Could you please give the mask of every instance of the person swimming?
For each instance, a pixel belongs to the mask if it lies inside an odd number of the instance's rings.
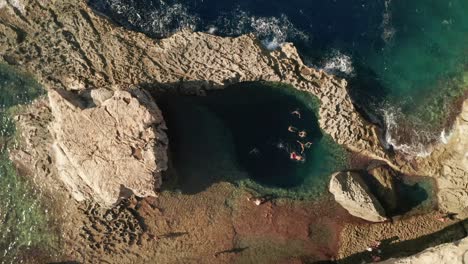
[[[306,160],[305,159],[302,155],[300,155],[293,151],[293,152],[290,153],[290,159],[296,161],[302,162]]]
[[[312,145],[312,143],[310,142],[303,143],[298,140],[295,141],[300,145],[301,149],[301,154],[303,154],[305,150],[306,147],[307,149],[311,147]]]
[[[306,137],[307,136],[307,132],[305,131],[300,131],[298,134],[299,137],[302,138]]]
[[[301,114],[298,109],[295,110],[290,113],[293,115],[298,115],[296,116],[300,119],[301,118]]]
[[[289,132],[297,132],[298,129],[292,126],[289,126],[288,129]]]

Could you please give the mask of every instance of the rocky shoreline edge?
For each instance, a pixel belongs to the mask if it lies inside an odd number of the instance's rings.
[[[63,197],[71,191],[79,202],[95,196],[95,201],[108,206],[117,204],[125,198],[130,198],[132,193],[157,196],[154,191],[160,184],[153,182],[162,176],[153,174],[165,167],[167,144],[163,120],[156,105],[140,107],[141,98],[124,91],[139,91],[134,87],[144,87],[148,90],[170,88],[186,94],[202,94],[209,89],[220,89],[229,84],[247,81],[259,81],[282,82],[313,94],[321,100],[319,112],[321,128],[337,142],[351,151],[383,163],[392,170],[403,174],[429,176],[433,177],[437,183],[438,206],[443,212],[454,213],[462,220],[468,215],[468,192],[465,185],[468,180],[468,163],[466,153],[468,146],[468,101],[464,102],[461,113],[455,121],[451,135],[446,143],[435,146],[430,157],[408,160],[398,155],[390,156],[379,144],[379,129],[361,118],[356,111],[346,90],[346,82],[304,65],[292,44],[285,44],[277,51],[267,52],[251,34],[235,38],[223,38],[201,33],[182,31],[164,40],[156,40],[115,26],[105,19],[94,14],[84,1],[43,3],[39,1],[24,1],[14,5],[9,2],[0,8],[0,27],[3,35],[0,42],[2,61],[19,69],[32,73],[49,92],[50,100],[42,99],[36,101],[17,117],[17,125],[21,134],[22,147],[12,152],[12,159],[18,167],[27,168],[45,190],[54,193],[61,189]],[[110,113],[106,102],[113,102],[117,113],[121,107],[130,107],[131,111],[117,114],[120,118],[137,109],[138,116],[144,116],[146,120],[130,119],[138,124],[131,124],[126,128],[133,133],[103,147],[102,155],[110,149],[117,151],[137,164],[142,160],[148,160],[147,180],[129,184],[126,177],[115,181],[105,177],[115,178],[129,173],[120,171],[109,173],[109,169],[102,169],[102,177],[89,177],[90,173],[83,172],[84,162],[100,163],[86,158],[94,154],[87,144],[96,145],[96,142],[73,142],[76,137],[85,137],[87,133],[96,133],[84,126],[83,134],[76,134],[74,125],[85,120],[106,123],[99,111]],[[94,106],[77,106],[70,97],[89,93],[99,94],[91,98]],[[53,136],[49,129],[61,114],[72,123],[60,122],[61,128],[53,128]],[[131,213],[129,225],[144,227],[138,217]],[[126,135],[118,126],[114,131],[100,131],[105,135],[111,133]],[[156,128],[157,132],[137,126],[141,122]],[[85,150],[90,153],[74,152],[72,144]],[[110,158],[99,157],[109,164],[115,164]],[[67,153],[62,159],[58,159],[56,153]],[[70,96],[59,95],[60,88]],[[62,146],[53,152],[51,146]],[[135,135],[148,134],[134,140]],[[145,202],[134,200],[135,206]],[[159,150],[151,152],[156,146],[161,146]],[[82,114],[90,109],[89,116]],[[121,145],[122,140],[131,143]],[[71,175],[71,168],[77,172]],[[73,200],[66,203],[74,204]]]

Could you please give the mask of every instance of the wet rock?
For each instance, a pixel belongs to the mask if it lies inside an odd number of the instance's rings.
[[[463,239],[452,243],[448,243],[427,249],[422,252],[412,256],[404,258],[396,259],[391,259],[378,263],[383,264],[458,264],[467,263],[468,259],[468,237]]]
[[[127,198],[133,193],[138,196],[156,196],[155,190],[161,186],[161,171],[167,169],[167,147],[168,141],[165,131],[165,124],[160,111],[149,95],[140,90],[126,91],[91,91],[91,101],[87,101],[86,96],[79,96],[74,93],[65,91],[49,90],[49,102],[54,119],[51,125],[51,130],[54,139],[53,146],[55,161],[59,177],[65,184],[76,200],[81,201],[89,198],[106,206],[114,204],[123,198]],[[131,149],[139,149],[139,154],[137,158]]]
[[[364,183],[359,174],[352,172],[340,172],[332,175],[332,178],[329,186],[329,190],[334,196],[336,201],[347,210],[350,214],[368,221],[375,222],[381,222],[386,220],[385,214],[384,210],[379,202],[369,190],[366,184]]]

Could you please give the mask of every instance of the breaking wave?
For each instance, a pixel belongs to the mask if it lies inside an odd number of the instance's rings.
[[[147,34],[151,36],[160,38],[168,36],[183,29],[187,29],[196,30],[200,19],[197,15],[189,12],[188,8],[181,3],[175,3],[171,4],[163,0],[152,1],[124,0],[115,0],[111,1],[101,0],[91,0],[90,3],[94,8],[107,14],[119,23]]]
[[[283,14],[279,17],[261,17],[253,15],[238,8],[230,13],[223,14],[217,18],[215,24],[221,34],[229,36],[236,36],[249,33],[252,33],[262,41],[266,48],[271,49],[276,49],[289,39],[293,39],[306,41],[310,38],[306,33],[296,28],[293,23],[289,20],[287,16]]]
[[[355,76],[355,72],[351,56],[344,54],[341,52],[337,50],[333,50],[330,54],[330,55],[326,57],[325,61],[322,63],[321,68],[325,70],[327,72],[332,74],[341,75],[345,75],[351,77]]]
[[[384,147],[388,149],[390,148],[405,155],[410,158],[413,157],[426,157],[431,154],[435,145],[440,143],[445,144],[447,143],[451,135],[444,130],[439,133],[428,127],[416,118],[412,118],[402,113],[401,109],[397,107],[388,105],[380,110],[384,119],[385,132],[383,140]]]

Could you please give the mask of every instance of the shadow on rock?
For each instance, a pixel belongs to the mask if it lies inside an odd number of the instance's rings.
[[[458,222],[443,229],[437,232],[414,239],[401,242],[393,242],[398,239],[398,237],[394,237],[381,241],[381,244],[379,248],[381,251],[380,256],[382,261],[391,258],[398,258],[410,256],[420,252],[428,248],[442,244],[456,241],[466,237],[468,234],[465,227],[468,225],[468,219],[465,220]],[[372,263],[372,254],[376,254],[367,251],[363,251],[342,259],[335,261],[305,262],[308,263],[321,264],[330,263],[343,264],[368,263]]]

